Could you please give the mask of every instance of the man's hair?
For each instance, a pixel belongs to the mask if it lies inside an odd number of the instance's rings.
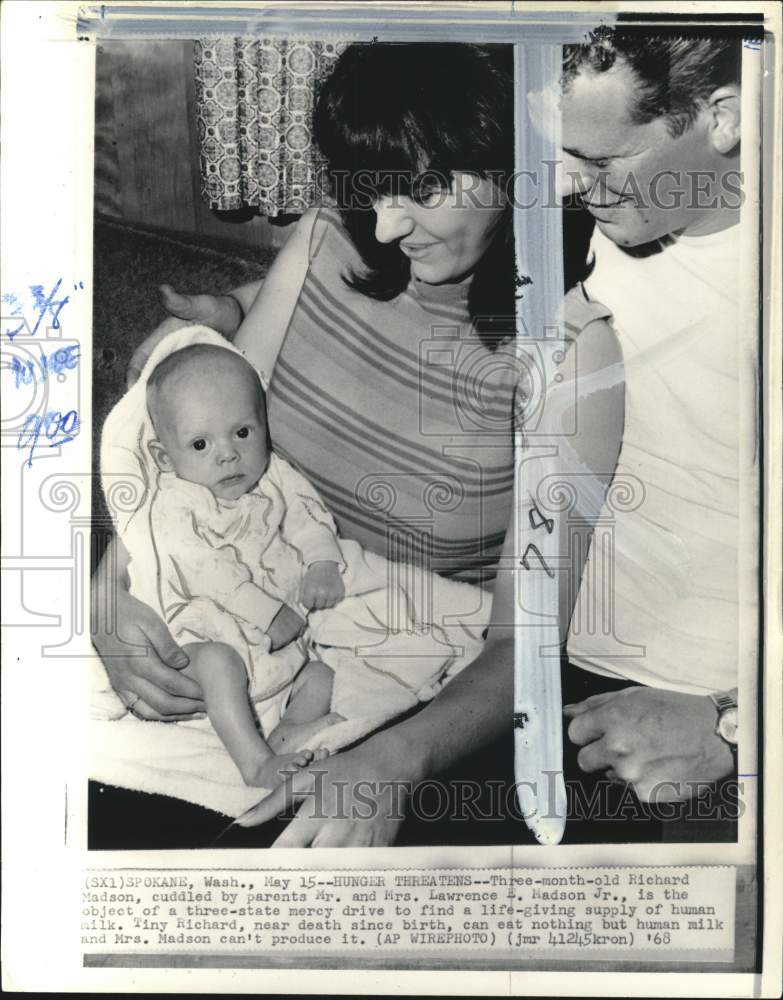
[[[741,67],[741,40],[734,35],[705,34],[681,29],[651,29],[603,26],[590,33],[586,43],[565,45],[562,82],[564,93],[568,91],[577,75],[583,72],[598,74],[611,70],[619,59],[627,65],[634,75],[637,85],[631,116],[634,124],[644,124],[661,117],[666,120],[669,132],[674,138],[682,135],[693,123],[713,92],[721,86],[740,83]]]
[[[198,343],[187,346],[171,353],[161,360],[155,367],[148,378],[146,388],[148,410],[155,425],[159,416],[159,405],[165,383],[173,374],[194,363],[200,363],[206,366],[217,363],[229,356],[244,364],[255,377],[258,395],[257,402],[259,413],[262,413],[265,403],[265,395],[261,382],[252,366],[240,355],[235,352],[213,344]]]

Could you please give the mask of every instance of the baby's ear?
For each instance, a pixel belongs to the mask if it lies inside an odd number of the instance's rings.
[[[157,440],[152,439],[148,443],[148,448],[152,457],[160,471],[165,472],[173,471],[173,466],[167,452],[162,444]]]

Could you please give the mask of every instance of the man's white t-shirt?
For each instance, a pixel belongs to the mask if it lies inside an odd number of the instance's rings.
[[[696,695],[737,686],[738,629],[739,399],[740,344],[739,327],[739,226],[709,236],[672,238],[656,254],[642,258],[629,255],[596,229],[592,244],[596,266],[586,285],[589,296],[611,309],[623,354],[626,390],[624,431],[618,466],[591,546],[568,639],[569,660],[587,670]]]

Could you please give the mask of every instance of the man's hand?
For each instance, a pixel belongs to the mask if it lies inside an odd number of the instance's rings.
[[[101,629],[93,635],[93,642],[102,659],[113,688],[127,704],[132,704],[134,714],[143,719],[168,722],[191,718],[205,711],[201,689],[195,681],[179,672],[189,663],[186,653],[175,643],[163,621],[146,605],[128,594],[127,590],[119,586],[115,588],[113,618],[117,623],[116,630]],[[93,600],[97,611],[96,620],[104,622],[108,617],[100,589],[95,589]]]
[[[303,606],[309,610],[331,608],[335,606],[345,595],[345,587],[337,564],[332,561],[320,561],[310,565],[304,575],[300,592],[300,600]]]
[[[305,625],[304,621],[290,606],[283,604],[273,619],[267,631],[271,644],[272,651],[282,648],[292,641],[299,637]]]
[[[569,739],[580,748],[577,760],[580,768],[587,773],[605,771],[608,778],[632,785],[640,800],[658,802],[688,799],[696,793],[698,783],[714,782],[730,774],[733,768],[732,750],[715,732],[717,717],[715,707],[708,697],[635,686],[615,692],[594,695],[577,704],[564,706],[564,714],[571,720],[568,730]]]

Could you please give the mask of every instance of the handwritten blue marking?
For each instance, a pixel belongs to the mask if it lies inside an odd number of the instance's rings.
[[[30,334],[35,335],[47,314],[51,317],[51,325],[53,329],[60,329],[60,312],[70,300],[70,296],[66,295],[59,299],[55,298],[64,280],[60,277],[48,293],[44,291],[44,286],[36,284],[29,286],[32,307],[37,313],[37,318]],[[10,293],[4,293],[1,301],[13,307],[11,311],[11,316],[18,316],[22,314],[24,304],[17,295]],[[25,323],[21,323],[15,329],[7,328],[5,332],[10,341],[25,328]],[[82,282],[74,283],[74,290],[85,288]]]
[[[30,447],[26,463],[31,468],[42,429],[50,448],[63,445],[73,440],[79,426],[79,419],[76,410],[71,410],[64,414],[59,411],[48,411],[42,416],[35,414],[29,414],[20,432],[17,444],[18,451]],[[63,435],[58,440],[58,433]]]
[[[21,386],[36,385],[39,379],[43,382],[51,375],[56,375],[60,381],[65,381],[66,371],[75,369],[80,356],[77,352],[79,345],[72,344],[57,349],[48,355],[43,355],[38,359],[24,362],[14,356],[10,363],[3,366],[14,375],[16,389]]]

